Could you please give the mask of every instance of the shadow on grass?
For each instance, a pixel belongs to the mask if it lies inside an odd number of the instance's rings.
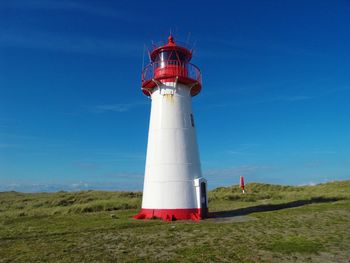
[[[215,212],[210,213],[210,217],[215,218],[223,218],[246,215],[257,212],[265,212],[279,210],[289,208],[299,207],[302,206],[315,203],[325,203],[338,201],[343,199],[341,198],[334,198],[318,197],[317,197],[305,200],[299,200],[285,203],[277,204],[272,204],[260,205],[248,207],[232,210],[221,211]]]

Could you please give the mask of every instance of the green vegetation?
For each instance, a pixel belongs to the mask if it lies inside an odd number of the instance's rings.
[[[252,183],[246,186],[247,194],[242,194],[237,186],[216,188],[209,193],[209,209],[216,217],[198,222],[186,221],[164,222],[160,220],[135,220],[130,218],[137,213],[141,203],[141,193],[92,191],[24,194],[26,193],[8,192],[0,193],[0,262],[225,262],[350,262],[350,181],[343,181],[311,186],[295,187]]]

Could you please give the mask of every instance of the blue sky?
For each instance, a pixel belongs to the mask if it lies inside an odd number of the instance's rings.
[[[150,100],[139,90],[144,46],[167,38],[171,29],[176,39],[190,42],[196,50],[192,61],[203,71],[203,90],[193,101],[203,173],[208,179],[210,188],[238,183],[239,176],[244,175],[247,182],[260,182],[298,185],[350,179],[350,1],[221,1],[205,4],[201,1],[154,1],[2,0],[0,7],[0,190],[40,191],[85,189],[142,190],[150,106]]]

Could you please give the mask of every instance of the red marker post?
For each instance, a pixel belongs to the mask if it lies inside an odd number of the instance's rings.
[[[242,190],[243,195],[245,192],[244,177],[242,176],[240,176],[240,187]]]

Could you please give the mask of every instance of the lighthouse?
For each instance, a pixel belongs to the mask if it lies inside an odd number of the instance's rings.
[[[141,211],[134,218],[139,219],[160,218],[164,220],[184,220],[188,219],[199,220],[208,216],[207,189],[207,182],[202,176],[198,146],[196,136],[196,125],[192,107],[192,98],[200,93],[202,85],[200,68],[190,63],[192,56],[192,50],[185,45],[176,42],[171,34],[167,41],[153,46],[149,53],[151,62],[142,71],[142,92],[151,99],[151,112],[149,128],[142,203]]]

